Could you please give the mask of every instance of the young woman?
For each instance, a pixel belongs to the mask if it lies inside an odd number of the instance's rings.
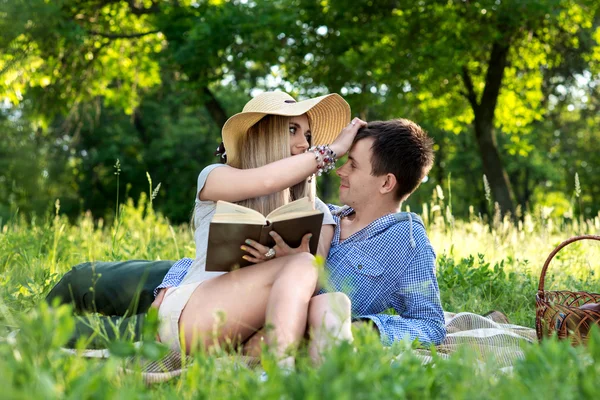
[[[348,124],[350,112],[348,105],[340,96],[334,94],[299,102],[283,92],[262,93],[246,104],[243,111],[229,119],[223,127],[222,135],[228,163],[209,165],[199,174],[194,215],[196,251],[196,258],[180,286],[170,288],[160,293],[161,299],[159,310],[161,321],[159,332],[160,340],[176,348],[183,346],[188,352],[199,346],[209,347],[216,344],[237,344],[245,342],[264,326],[272,327],[265,332],[265,339],[280,358],[282,367],[293,367],[294,359],[285,352],[294,347],[303,337],[309,319],[320,320],[327,326],[324,300],[310,302],[317,286],[318,273],[314,265],[314,257],[306,251],[308,237],[303,240],[303,245],[296,249],[289,248],[275,235],[278,245],[265,252],[255,242],[246,247],[249,259],[257,264],[226,273],[206,271],[205,264],[209,224],[219,200],[234,202],[253,208],[264,215],[291,200],[311,194],[311,185],[308,181],[314,174],[332,168],[336,158],[343,155],[348,151],[359,128],[366,124],[357,118]],[[320,251],[326,255],[334,231],[325,227],[320,244]],[[309,145],[295,135],[301,134],[306,139],[310,133],[317,148],[306,149]],[[315,310],[313,319],[308,317],[309,307]],[[320,201],[316,200],[317,208],[324,209]]]

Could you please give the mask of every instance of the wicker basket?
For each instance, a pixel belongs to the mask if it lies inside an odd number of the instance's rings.
[[[596,310],[580,309],[582,305],[593,303],[600,303],[600,294],[584,292],[560,291],[544,291],[544,281],[548,266],[553,258],[561,249],[574,242],[586,239],[600,241],[600,236],[590,235],[572,237],[557,246],[547,259],[542,270],[536,300],[536,331],[539,340],[551,336],[555,331],[559,339],[570,339],[574,345],[586,342],[588,333],[592,325],[600,325],[600,312]]]

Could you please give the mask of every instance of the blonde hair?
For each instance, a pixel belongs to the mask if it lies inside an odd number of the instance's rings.
[[[228,165],[240,169],[258,168],[268,164],[291,156],[290,145],[289,125],[290,117],[267,115],[251,127],[248,130],[238,142],[238,155],[236,163],[228,163]],[[312,182],[305,180],[291,187],[272,194],[239,201],[237,204],[253,209],[264,215],[293,200],[308,197],[313,203],[316,191],[315,182],[313,178]],[[195,206],[191,219],[191,228],[195,231]]]
[[[290,156],[289,124],[290,118],[276,115],[267,115],[251,127],[246,134],[238,142],[238,154],[240,154],[237,165],[229,164],[232,166],[241,169],[257,168]],[[304,181],[295,185],[291,188],[287,188],[279,192],[264,196],[244,200],[236,203],[260,212],[265,215],[277,208],[291,201],[305,196],[314,197],[314,192],[309,189],[313,186]]]

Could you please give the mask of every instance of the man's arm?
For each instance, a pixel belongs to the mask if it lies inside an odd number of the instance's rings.
[[[386,344],[407,338],[411,340],[418,339],[421,343],[438,345],[444,340],[446,333],[444,322],[444,316],[440,301],[439,290],[435,274],[435,256],[431,247],[428,245],[419,251],[400,279],[398,291],[394,292],[390,301],[390,305],[399,315],[377,314],[358,316],[358,319],[365,319],[370,320],[377,326],[382,340]]]

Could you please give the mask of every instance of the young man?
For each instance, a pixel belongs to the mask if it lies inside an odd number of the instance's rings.
[[[417,339],[426,344],[440,344],[445,337],[444,319],[435,272],[435,254],[426,234],[422,221],[415,213],[399,212],[402,203],[419,185],[433,165],[433,142],[419,126],[410,120],[396,120],[372,122],[358,132],[347,161],[337,172],[341,179],[340,200],[345,207],[329,206],[337,224],[327,260],[331,289],[346,293],[351,300],[353,319],[370,321],[376,326],[384,342],[393,342],[404,338]],[[397,315],[383,313],[389,309],[394,309]]]
[[[353,320],[372,323],[378,331],[384,344],[407,338],[411,340],[418,338],[423,344],[440,344],[446,335],[435,272],[435,255],[419,217],[414,213],[399,212],[402,203],[418,186],[433,165],[432,141],[418,125],[407,119],[371,122],[359,131],[346,163],[336,171],[341,178],[340,199],[345,206],[329,206],[337,224],[326,264],[329,280],[322,292],[337,291],[345,293],[351,302]],[[192,259],[182,259],[173,265],[157,288],[155,306],[159,305],[166,287],[179,285],[191,265]],[[391,309],[395,310],[395,316],[386,312]]]

